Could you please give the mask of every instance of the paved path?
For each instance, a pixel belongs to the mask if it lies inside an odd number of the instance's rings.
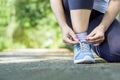
[[[96,57],[96,59],[97,63],[93,64],[73,64],[72,56],[73,56],[71,52],[70,51],[62,50],[58,52],[57,50],[53,52],[52,50],[48,50],[47,52],[44,50],[36,50],[32,51],[28,50],[30,51],[24,51],[10,52],[5,54],[1,53],[0,58],[0,80],[120,80],[120,64],[118,63],[107,63],[100,59],[101,58]]]

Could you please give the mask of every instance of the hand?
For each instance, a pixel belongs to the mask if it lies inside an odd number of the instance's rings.
[[[86,38],[87,41],[91,43],[95,46],[97,46],[101,44],[104,40],[105,38],[104,33],[105,35],[105,31],[103,27],[101,26],[99,26],[95,28]]]
[[[77,37],[70,27],[69,26],[65,26],[62,30],[62,34],[63,42],[67,44],[68,45],[74,45],[78,43],[79,43],[79,41]]]

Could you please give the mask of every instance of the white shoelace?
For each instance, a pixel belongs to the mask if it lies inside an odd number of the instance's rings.
[[[89,44],[86,42],[80,42],[80,47],[81,51],[88,51],[89,47]]]
[[[79,45],[76,45],[80,47],[78,52],[77,52],[76,56],[79,56],[81,54],[78,54],[86,51],[88,51],[89,47],[89,44],[88,43],[84,41],[85,42],[79,42]]]

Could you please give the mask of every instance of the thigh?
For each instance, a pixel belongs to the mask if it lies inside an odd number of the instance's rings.
[[[120,41],[120,35],[119,37],[120,31],[120,23],[116,20],[115,20],[105,34],[105,38],[104,42],[100,45],[96,47],[92,45],[91,45],[93,49],[96,53],[96,54],[107,61],[112,62],[120,62],[120,58],[119,54],[120,56],[119,50],[120,52],[120,43],[117,41]],[[88,33],[89,33],[97,26],[98,26],[103,18],[104,15],[102,15],[96,18],[92,21],[90,23],[88,29]]]
[[[106,30],[105,37],[105,41],[99,46],[101,51],[103,51],[101,52],[105,54],[101,55],[102,57],[107,59],[108,61],[113,62],[120,62],[120,22],[119,21],[115,19],[107,31]],[[106,53],[106,57],[104,56]]]
[[[106,37],[108,41],[108,44],[110,49],[110,53],[114,55],[120,56],[120,22],[118,20],[114,20],[114,21],[106,33]]]

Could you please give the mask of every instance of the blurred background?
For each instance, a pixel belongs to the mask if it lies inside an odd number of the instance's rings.
[[[51,49],[66,48],[71,49],[71,45],[70,47],[63,44],[61,37],[61,31],[55,18],[50,7],[50,3],[49,0],[0,0],[0,51],[7,51],[13,49],[18,49],[35,48],[53,48]]]
[[[57,49],[62,48],[72,49],[72,47],[71,46],[67,46],[64,44],[63,43],[61,37],[62,37],[60,28],[59,28],[56,20],[54,16],[50,7],[50,3],[49,0],[0,0],[0,51],[8,51],[12,49],[16,49],[37,48]],[[119,16],[118,17],[119,19]]]

